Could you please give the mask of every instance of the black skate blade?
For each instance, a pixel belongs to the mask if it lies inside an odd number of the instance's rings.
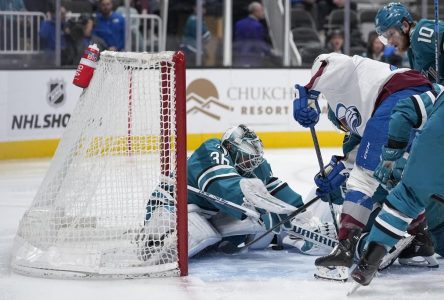
[[[317,279],[318,279],[341,282],[346,282],[348,279],[349,272],[347,267],[340,266],[334,267],[335,266],[329,267],[317,266],[317,269],[313,276]]]

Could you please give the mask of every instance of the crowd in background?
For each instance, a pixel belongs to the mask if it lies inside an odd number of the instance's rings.
[[[93,42],[103,49],[118,51],[124,50],[125,40],[125,0],[61,0],[61,65],[76,65],[86,47]],[[344,32],[341,26],[332,27],[328,21],[332,12],[344,7],[345,0],[291,0],[292,31],[295,42],[302,56],[303,63],[310,64],[314,54],[325,52],[344,52]],[[265,19],[264,8],[260,1],[244,0],[235,0],[233,4],[233,66],[250,67],[281,66],[282,54],[273,47]],[[196,0],[169,0],[166,50],[175,50],[180,49],[186,53],[188,66],[195,66],[196,48]],[[223,33],[223,0],[205,0],[203,12],[204,16],[202,30],[203,66],[218,66],[222,65]],[[46,14],[46,18],[40,25],[38,36],[40,40],[40,48],[45,54],[46,59],[50,61],[54,55],[56,37],[55,18],[55,6],[53,0],[1,0],[0,11],[39,11]],[[392,47],[384,47],[373,30],[363,34],[351,18],[351,55],[358,54],[400,66],[406,65],[405,58]],[[131,14],[159,14],[160,0],[130,0]],[[134,51],[143,51],[145,41],[141,35],[142,27],[138,19],[131,19],[131,33],[134,40],[142,41]],[[315,32],[315,44],[298,42],[309,30]],[[67,11],[80,13],[80,17],[69,19]],[[351,2],[351,12],[356,15],[356,3]],[[303,12],[308,14],[308,21],[303,21]]]

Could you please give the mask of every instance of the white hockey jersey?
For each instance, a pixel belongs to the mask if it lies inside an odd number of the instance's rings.
[[[329,105],[342,125],[349,130],[354,133],[362,136],[367,122],[370,118],[375,107],[375,104],[385,85],[396,73],[403,73],[411,70],[407,68],[397,68],[388,64],[359,56],[356,55],[352,57],[345,55],[336,53],[332,53],[324,56],[321,60],[327,62],[321,64],[319,69],[314,71],[315,73],[306,87],[313,90],[320,92],[325,96]]]

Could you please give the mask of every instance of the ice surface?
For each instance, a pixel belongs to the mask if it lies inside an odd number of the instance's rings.
[[[409,268],[395,265],[378,275],[369,287],[361,287],[351,298],[345,295],[353,287],[351,283],[338,283],[317,280],[313,278],[314,262],[315,257],[305,256],[291,250],[275,251],[271,250],[251,252],[235,256],[212,254],[190,260],[188,277],[180,278],[138,279],[130,280],[58,280],[27,277],[12,273],[9,267],[9,257],[13,238],[21,216],[30,204],[49,165],[49,160],[0,161],[0,300],[20,299],[40,300],[61,299],[72,300],[101,299],[108,300],[119,299],[134,300],[139,299],[222,300],[295,299],[328,300],[353,298],[366,299],[413,299],[417,300],[444,299],[444,270]],[[318,168],[317,161],[313,149],[288,149],[274,150],[266,149],[266,157],[270,162],[275,175],[285,180],[297,191],[305,197],[312,187],[312,179]],[[340,149],[322,149],[325,163],[333,153],[340,154]],[[444,263],[444,259],[439,259],[440,263]]]

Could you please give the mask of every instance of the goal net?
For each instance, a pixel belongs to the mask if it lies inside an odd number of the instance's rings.
[[[187,275],[186,166],[185,77],[184,57],[182,53],[164,52],[156,54],[138,53],[119,53],[106,51],[101,54],[99,63],[89,86],[82,94],[54,156],[49,169],[30,207],[21,219],[15,240],[12,258],[12,269],[28,275],[52,277],[139,277]]]

